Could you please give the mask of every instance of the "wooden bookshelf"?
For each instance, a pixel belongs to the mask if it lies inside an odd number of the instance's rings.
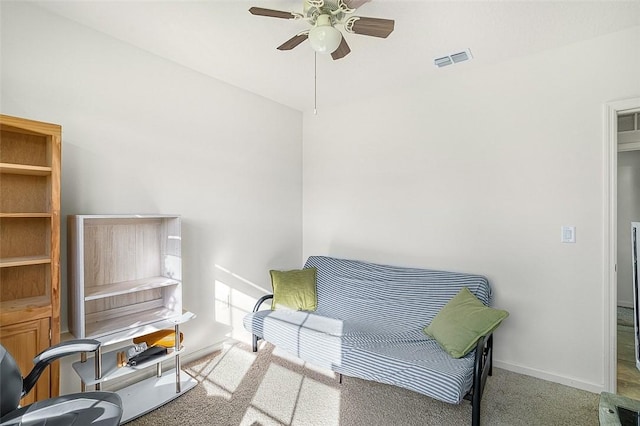
[[[59,259],[60,241],[60,188],[61,126],[53,124],[4,115],[0,115],[0,283],[0,342],[16,359],[23,374],[27,374],[33,367],[33,359],[40,351],[60,341]],[[20,402],[25,404],[59,395],[59,367],[57,361],[43,375],[32,392]]]

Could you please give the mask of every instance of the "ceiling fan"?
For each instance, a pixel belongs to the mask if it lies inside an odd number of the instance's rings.
[[[335,26],[341,24],[346,32],[356,34],[385,38],[394,30],[394,20],[353,16],[351,15],[357,8],[369,0],[303,0],[303,13],[289,12],[256,7],[252,7],[248,10],[254,15],[286,19],[299,19],[306,20],[313,28],[300,32],[282,44],[276,49],[283,50],[291,50],[308,39],[313,49],[319,53],[330,53],[334,60],[340,59],[350,53],[350,49],[342,34]]]

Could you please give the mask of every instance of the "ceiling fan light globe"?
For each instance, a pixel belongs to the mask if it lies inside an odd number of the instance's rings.
[[[342,35],[340,31],[331,26],[317,26],[310,30],[308,37],[311,47],[318,53],[330,54],[336,50],[342,41]]]

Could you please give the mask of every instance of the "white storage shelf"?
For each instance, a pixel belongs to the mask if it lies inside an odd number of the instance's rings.
[[[121,424],[126,423],[151,411],[162,406],[168,402],[180,396],[197,385],[197,381],[188,374],[183,371],[173,372],[168,371],[160,377],[151,377],[119,390],[115,392],[121,397],[122,401],[135,401],[138,403],[124,403],[122,420],[121,418]],[[178,384],[182,392],[176,393],[176,384]]]
[[[136,366],[131,366],[117,367],[117,352],[123,350],[118,350],[102,353],[102,376],[99,380],[95,378],[95,361],[93,357],[89,357],[86,362],[76,362],[72,364],[74,370],[78,375],[83,383],[88,386],[92,386],[98,383],[103,383],[131,374],[139,372],[149,367],[170,359],[184,351],[183,347],[181,350],[172,352]]]
[[[101,354],[102,375],[100,379],[95,379],[95,360],[92,356],[84,362],[76,362],[71,365],[80,378],[83,386],[94,386],[132,374],[141,372],[162,362],[175,358],[176,365],[175,369],[164,372],[159,376],[150,377],[120,389],[116,390],[123,400],[123,413],[121,424],[128,422],[149,412],[165,404],[197,386],[197,381],[179,368],[179,356],[185,348],[156,358],[136,366],[117,367],[117,350]]]
[[[85,301],[94,300],[107,297],[132,293],[135,292],[168,286],[177,285],[181,282],[165,277],[152,277],[142,279],[91,287],[85,288]]]
[[[175,369],[160,376],[139,381],[118,391],[123,397],[125,413],[122,421],[126,422],[155,408],[193,388],[197,382],[179,369],[181,349],[134,367],[116,367],[117,350],[109,350],[108,346],[119,343],[160,330],[171,329],[179,333],[179,325],[196,317],[192,312],[183,311],[182,299],[181,220],[179,216],[171,215],[75,215],[68,217],[69,330],[77,338],[92,338],[101,341],[101,374],[97,375],[94,359],[74,363],[73,367],[80,378],[82,386],[94,386],[99,389],[102,383],[136,373],[170,359],[175,359]],[[27,259],[23,261],[39,261]]]
[[[76,338],[100,338],[115,333],[180,316],[182,312],[181,223],[180,216],[160,215],[76,215],[68,217],[68,229],[70,293],[69,330]]]
[[[171,318],[172,312],[166,309],[153,309],[142,311],[137,309],[133,323],[131,317],[126,315],[116,317],[107,321],[98,321],[94,323],[87,324],[86,328],[87,334],[87,338],[92,338],[100,340],[107,339],[114,333],[126,332],[128,330],[132,330],[135,335],[139,334],[138,329],[148,325],[152,325],[156,322]]]
[[[122,348],[100,353],[101,367],[101,373],[98,379],[96,374],[95,357],[88,357],[85,362],[80,361],[72,364],[73,369],[80,378],[83,390],[87,386],[94,386],[97,390],[104,383],[133,374],[140,373],[165,361],[175,359],[175,368],[162,373],[162,376],[153,376],[117,390],[116,393],[120,394],[124,402],[124,412],[121,423],[125,423],[151,411],[187,392],[197,385],[197,381],[186,373],[180,370],[180,356],[185,348],[181,346],[179,350],[171,352],[135,366],[117,367],[117,352],[125,350]],[[179,332],[179,325],[196,317],[194,313],[186,311],[179,317],[172,319],[167,319],[123,332],[113,333],[104,338],[99,339],[105,347],[117,343],[128,341],[136,337],[164,329],[173,328]]]
[[[123,330],[109,333],[107,335],[95,338],[97,340],[101,342],[103,346],[107,346],[130,340],[134,338],[162,330],[170,329],[174,329],[176,325],[179,325],[188,321],[196,317],[194,313],[187,311],[180,316],[172,318],[166,318],[146,324],[134,324]]]
[[[137,299],[140,292],[156,289],[162,289],[162,294],[160,298],[142,302],[127,304],[121,307],[85,315],[85,336],[92,338],[99,338],[130,329],[136,330],[141,327],[161,321],[177,318],[181,313],[175,309],[181,290],[181,283],[171,278],[160,276],[85,288],[85,302],[117,297],[130,298],[134,294],[133,301]],[[134,315],[135,321],[132,321],[131,315]]]

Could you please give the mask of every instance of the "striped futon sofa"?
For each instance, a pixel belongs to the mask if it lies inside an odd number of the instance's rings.
[[[308,257],[305,268],[316,267],[317,310],[313,312],[301,311],[260,309],[261,303],[273,297],[268,294],[257,301],[254,311],[244,317],[244,327],[253,334],[253,351],[257,351],[257,339],[262,339],[310,363],[330,369],[340,374],[400,386],[448,403],[459,404],[466,398],[472,402],[472,425],[479,425],[481,396],[486,379],[491,373],[493,339],[491,334],[481,339],[475,349],[462,358],[455,359],[442,349],[435,340],[424,334],[423,330],[446,303],[465,286],[486,305],[490,303],[491,289],[486,278],[476,275],[383,265],[321,256]]]

